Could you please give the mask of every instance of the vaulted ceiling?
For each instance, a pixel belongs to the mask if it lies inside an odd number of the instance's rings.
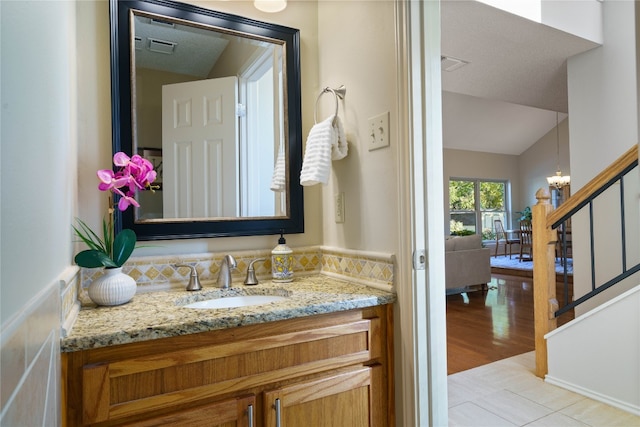
[[[568,109],[567,86],[567,58],[595,48],[598,44],[503,11],[476,1],[443,0],[441,4],[442,55],[465,61],[467,64],[452,71],[442,71],[443,106],[443,132],[445,148],[518,155],[525,151],[556,125],[556,111],[560,113],[560,121],[567,117]]]

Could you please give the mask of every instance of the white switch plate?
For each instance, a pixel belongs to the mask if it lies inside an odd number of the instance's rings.
[[[345,219],[344,191],[335,195],[335,222],[338,223],[344,223]]]
[[[369,151],[378,149],[389,146],[389,112],[385,112],[369,119],[369,135],[368,139],[369,143]]]

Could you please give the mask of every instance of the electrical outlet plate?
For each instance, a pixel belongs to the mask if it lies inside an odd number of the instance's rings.
[[[345,217],[344,195],[344,191],[335,195],[335,222],[338,223],[344,223]]]
[[[369,151],[371,151],[389,146],[389,112],[385,112],[374,117],[368,118],[369,126]]]

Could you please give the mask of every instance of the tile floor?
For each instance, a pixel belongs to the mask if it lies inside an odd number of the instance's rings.
[[[449,426],[490,427],[506,426],[559,427],[564,426],[619,427],[640,427],[640,417],[544,382],[534,375],[535,358],[533,351],[476,368],[454,374],[448,376],[449,396]]]

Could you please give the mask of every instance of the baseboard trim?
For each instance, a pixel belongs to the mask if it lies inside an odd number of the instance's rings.
[[[640,407],[605,395],[585,388],[548,375],[545,375],[545,382],[568,390],[617,408],[640,417]]]

